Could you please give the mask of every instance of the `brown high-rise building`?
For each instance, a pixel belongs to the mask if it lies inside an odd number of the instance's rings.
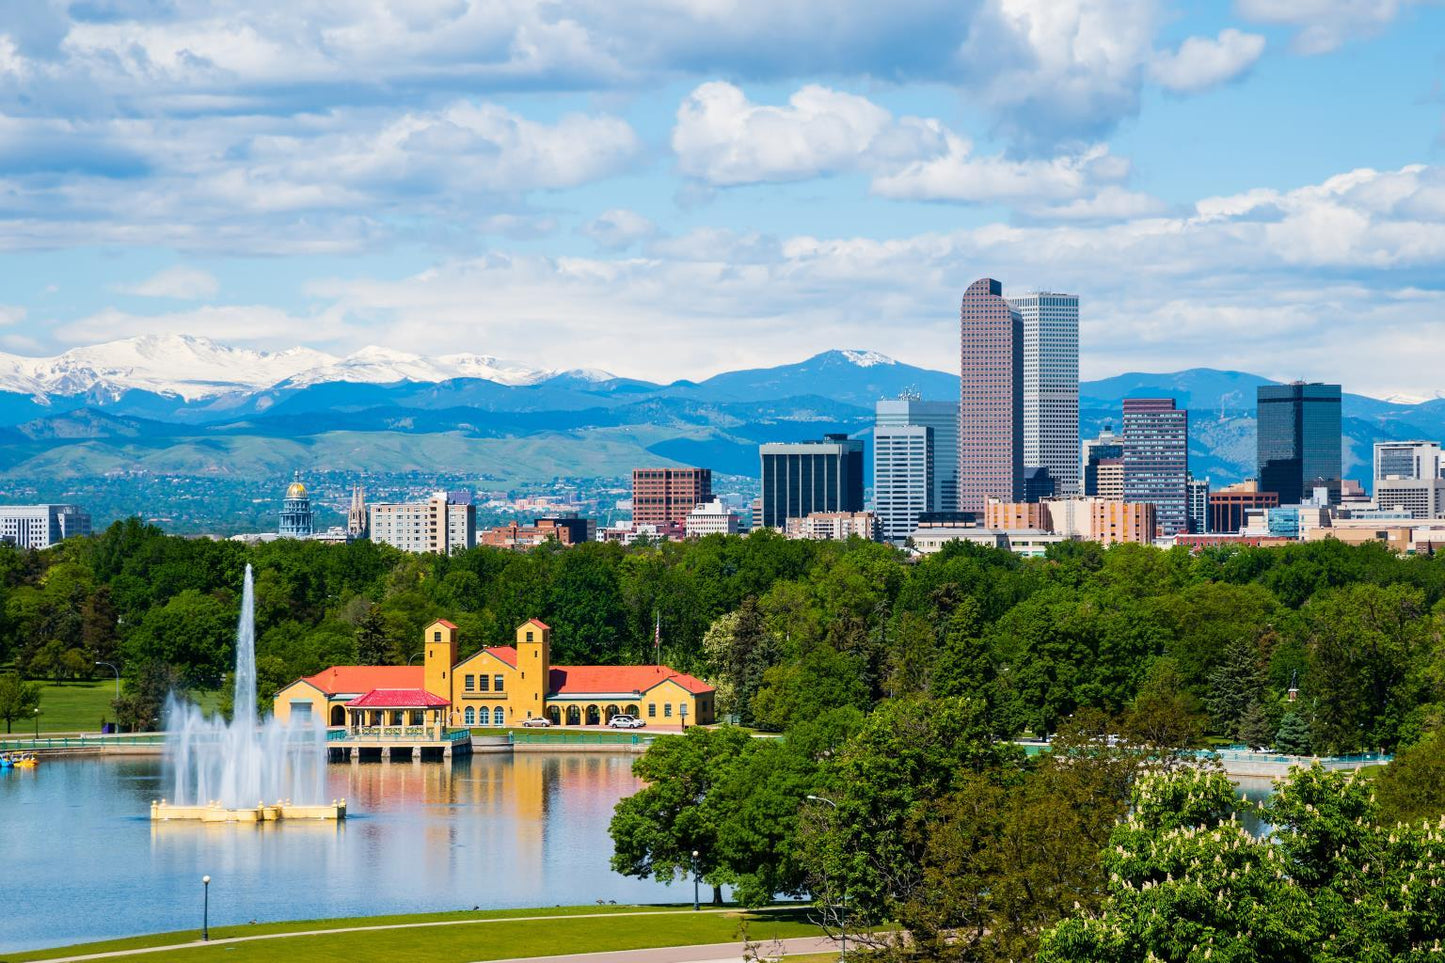
[[[696,506],[712,500],[711,471],[706,468],[643,468],[632,470],[632,516],[634,526],[641,524],[685,526],[687,518]]]
[[[1020,501],[1024,468],[1023,461],[1022,389],[1023,381],[1023,334],[1021,317],[1002,296],[1001,282],[985,277],[969,285],[962,299],[960,314],[960,364],[961,386],[959,432],[959,510],[983,513],[990,497],[1006,502]]]

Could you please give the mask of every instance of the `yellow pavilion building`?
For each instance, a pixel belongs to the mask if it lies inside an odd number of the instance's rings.
[[[439,619],[425,628],[423,666],[336,666],[281,688],[274,701],[274,715],[283,722],[302,716],[324,719],[328,726],[431,726],[443,721],[448,727],[509,727],[523,725],[528,718],[545,717],[554,725],[605,725],[617,714],[635,715],[651,728],[679,728],[715,722],[715,689],[697,678],[661,665],[627,666],[552,666],[550,627],[535,618],[517,627],[515,645],[487,648],[459,661],[459,629],[449,621]]]

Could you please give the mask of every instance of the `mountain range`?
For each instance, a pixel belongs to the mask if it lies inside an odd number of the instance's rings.
[[[902,363],[872,351],[831,350],[790,365],[727,372],[696,382],[651,383],[592,369],[554,370],[473,354],[427,357],[372,346],[342,358],[306,348],[266,353],[187,336],[137,337],[78,349],[47,359],[0,354],[0,472],[12,478],[53,479],[131,472],[259,478],[285,476],[293,469],[324,471],[428,471],[444,467],[507,485],[566,476],[617,477],[641,463],[700,463],[726,474],[755,475],[759,442],[816,437],[827,431],[867,432],[874,401],[909,391],[927,398],[957,398],[958,376]],[[1196,474],[1223,483],[1253,474],[1255,388],[1270,379],[1243,372],[1198,368],[1169,373],[1129,373],[1081,384],[1081,432],[1087,438],[1117,418],[1124,397],[1172,396],[1191,411],[1191,464]],[[1346,475],[1368,475],[1371,443],[1379,439],[1445,438],[1445,399],[1410,403],[1346,394],[1343,405]]]

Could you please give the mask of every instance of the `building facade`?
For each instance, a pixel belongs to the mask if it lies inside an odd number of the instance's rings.
[[[685,527],[686,537],[701,537],[713,534],[738,534],[741,529],[740,516],[718,500],[714,500],[697,505],[687,517]]]
[[[1279,497],[1277,493],[1259,491],[1256,483],[1249,482],[1228,486],[1209,494],[1209,533],[1224,534],[1235,534],[1244,530],[1249,512],[1253,510],[1261,510],[1279,507]]]
[[[366,507],[364,489],[360,486],[354,486],[352,492],[351,499],[348,511],[346,535],[351,540],[369,538],[369,515]]]
[[[1115,474],[1119,484],[1118,497],[1122,499],[1122,477],[1123,437],[1114,432],[1111,424],[1107,423],[1098,437],[1084,441],[1081,449],[1082,477],[1082,494],[1089,496],[1111,497],[1100,488],[1113,483]],[[1108,480],[1101,481],[1100,470],[1106,464],[1119,468]]]
[[[1257,479],[1261,490],[1278,493],[1282,505],[1298,503],[1306,499],[1315,487],[1327,487],[1332,502],[1339,501],[1342,472],[1341,413],[1341,389],[1339,385],[1297,382],[1285,385],[1262,385],[1257,388]]]
[[[761,520],[754,518],[754,527],[785,529],[788,518],[801,518],[816,512],[860,512],[864,506],[864,446],[862,441],[850,439],[844,434],[827,434],[821,441],[768,443],[760,446],[761,474]]]
[[[1053,520],[1051,514],[1052,503],[1044,502],[1005,502],[995,499],[991,499],[986,503],[984,515],[984,528],[999,530],[1032,530],[1053,531]]]
[[[700,680],[662,665],[624,666],[560,666],[551,664],[551,628],[534,618],[516,628],[516,645],[486,648],[459,660],[459,629],[451,622],[439,619],[424,630],[422,666],[336,666],[281,688],[273,702],[273,713],[283,723],[302,716],[325,720],[328,726],[346,725],[348,710],[364,700],[370,692],[422,690],[446,704],[447,725],[454,727],[513,727],[540,716],[558,725],[604,725],[619,713],[631,713],[657,729],[715,722],[715,689]],[[408,720],[383,716],[370,724],[405,725]]]
[[[1445,517],[1445,479],[1438,477],[1415,479],[1392,478],[1376,481],[1375,502],[1379,510],[1408,513],[1411,519],[1436,519]]]
[[[42,504],[19,506],[0,506],[0,543],[10,544],[23,549],[44,549],[75,535],[89,535],[92,531],[91,516],[73,504]]]
[[[1192,533],[1205,533],[1209,531],[1209,505],[1210,483],[1208,478],[1201,480],[1195,479],[1190,472],[1187,482],[1187,501],[1188,531]]]
[[[1092,505],[1093,519],[1091,529],[1091,538],[1107,546],[1120,542],[1149,544],[1153,541],[1158,525],[1156,506],[1149,503],[1135,503],[1098,499]]]
[[[438,492],[425,502],[403,503],[375,503],[369,506],[368,525],[371,540],[409,552],[447,554],[475,547],[476,540],[475,506],[469,502],[461,505],[447,492]]]
[[[801,518],[788,518],[785,530],[788,537],[811,540],[834,540],[843,541],[855,536],[867,540],[877,540],[880,536],[879,516],[870,511],[852,512],[815,512]]]
[[[1075,295],[1052,292],[1039,292],[1006,299],[1021,318],[1023,387],[1022,400],[1023,464],[1047,468],[1055,483],[1058,496],[1080,494],[1079,461],[1079,298]]]
[[[1174,399],[1141,398],[1123,400],[1124,472],[1124,502],[1152,504],[1159,533],[1168,538],[1188,531],[1188,415],[1186,410],[1176,408]]]
[[[665,525],[669,524],[684,525],[688,516],[696,506],[712,500],[711,470],[706,468],[639,468],[632,471],[632,517],[635,524]]]
[[[930,429],[929,454],[933,468],[928,511],[957,511],[958,490],[959,406],[951,402],[922,400],[911,396],[877,401],[875,408],[875,431],[887,427],[925,427]]]
[[[879,425],[874,430],[874,504],[884,540],[896,543],[902,543],[916,529],[919,516],[932,509],[934,472],[932,428],[925,426],[895,425]]]
[[[1373,479],[1375,486],[1386,480],[1405,480],[1416,481],[1441,478],[1441,446],[1437,442],[1419,441],[1402,441],[1398,442],[1376,442],[1373,447]]]
[[[306,486],[299,481],[299,474],[288,487],[284,497],[282,509],[279,516],[278,535],[284,538],[309,538],[314,532],[314,518]]]
[[[593,539],[595,532],[593,520],[569,514],[535,518],[530,526],[515,521],[483,531],[479,538],[480,544],[503,548],[524,550],[534,548],[551,540],[567,548]]]
[[[963,296],[960,309],[959,510],[982,512],[989,497],[1015,502],[1020,495],[1024,465],[1022,405],[1023,393],[1023,345],[1022,318],[1002,296],[1002,286],[996,279],[981,278],[970,285]]]

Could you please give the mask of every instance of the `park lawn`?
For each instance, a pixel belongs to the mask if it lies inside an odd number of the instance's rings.
[[[39,682],[41,692],[39,725],[40,733],[99,733],[102,721],[114,721],[115,715],[112,705],[115,695],[115,683],[113,678],[108,680],[77,682]],[[221,695],[220,691],[197,691],[190,695],[206,712],[215,712],[219,706]],[[21,736],[35,733],[34,720],[15,720],[12,735]]]
[[[800,909],[786,908],[748,913],[743,911],[693,913],[690,909],[665,910],[644,906],[609,906],[434,914],[317,921],[212,929],[212,939],[357,926],[375,927],[403,923],[430,923],[426,926],[287,937],[138,954],[135,958],[166,963],[218,960],[234,963],[304,959],[311,963],[345,963],[373,959],[405,959],[412,963],[435,963],[737,941],[741,936],[740,922],[746,917],[748,939],[761,940],[821,934],[818,928],[806,922]],[[68,955],[154,947],[195,938],[200,934],[190,931],[20,954],[16,960],[37,961]],[[553,919],[511,919],[518,917],[549,916]],[[491,919],[499,922],[466,922]]]

